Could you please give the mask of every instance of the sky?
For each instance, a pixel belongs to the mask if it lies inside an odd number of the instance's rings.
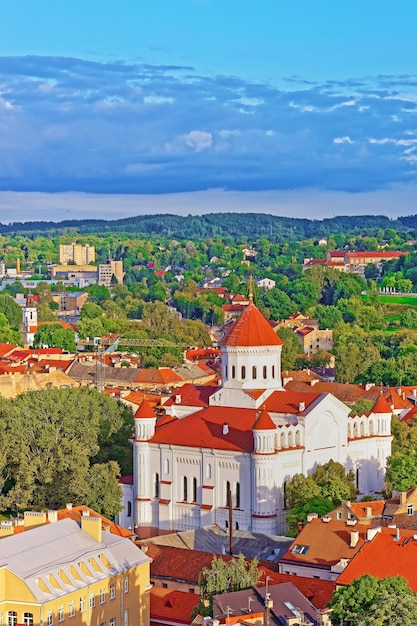
[[[415,30],[417,7],[415,0],[376,0],[340,2],[326,0],[287,2],[276,0],[123,0],[117,4],[108,0],[42,0],[41,4],[28,0],[3,0],[0,40],[0,221],[4,223],[28,219],[117,218],[144,213],[202,213],[227,210],[262,212],[318,219],[339,214],[384,214],[390,216],[417,214],[417,72],[415,60]]]

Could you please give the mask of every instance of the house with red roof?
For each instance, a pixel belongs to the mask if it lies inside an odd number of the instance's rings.
[[[282,341],[251,300],[236,322],[228,325],[226,333],[220,341],[221,355],[221,385],[204,392],[189,385],[178,389],[164,406],[166,416],[160,417],[145,398],[134,415],[135,433],[132,441],[134,457],[133,485],[124,487],[123,508],[132,510],[135,530],[140,537],[182,530],[196,529],[215,524],[268,535],[283,534],[286,528],[285,485],[297,473],[311,474],[317,465],[333,459],[355,473],[357,486],[362,493],[372,493],[383,488],[385,462],[391,451],[391,408],[381,398],[369,414],[352,417],[348,406],[330,393],[323,393],[314,387],[302,392],[284,389],[281,377],[281,359]],[[232,518],[228,512],[231,492]]]

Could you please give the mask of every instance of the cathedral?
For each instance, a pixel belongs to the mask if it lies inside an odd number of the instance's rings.
[[[135,414],[135,433],[133,441],[134,473],[132,481],[122,481],[123,498],[120,524],[134,528],[139,537],[179,530],[195,529],[212,524],[266,534],[283,534],[285,530],[286,503],[285,492],[286,485],[296,473],[310,474],[319,465],[333,459],[355,474],[357,487],[363,495],[383,489],[386,458],[391,454],[391,408],[381,396],[369,414],[349,417],[350,408],[329,393],[301,393],[286,391],[282,385],[281,370],[282,341],[251,300],[238,319],[233,323],[221,341],[222,361],[222,383],[219,388],[186,386],[179,388],[165,406],[165,415],[158,418],[145,399]],[[231,497],[232,515],[228,512]]]

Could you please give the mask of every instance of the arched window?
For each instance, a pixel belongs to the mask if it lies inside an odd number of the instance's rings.
[[[225,528],[228,528],[229,526],[229,524],[228,520],[225,520]]]
[[[240,508],[240,484],[238,481],[236,484],[236,508]]]
[[[283,501],[284,508],[287,508],[287,483],[288,482],[284,481],[283,486]]]
[[[263,367],[263,378],[266,379],[267,379],[267,367],[265,364]]]
[[[17,622],[17,612],[13,611],[8,611],[8,613],[7,622],[8,626],[16,626]]]
[[[273,364],[272,369],[272,377],[274,380],[275,376],[275,367]]]
[[[360,470],[358,467],[356,470],[356,488],[359,489],[360,474]]]
[[[186,502],[187,502],[188,498],[188,486],[187,477],[184,477],[183,480],[183,501]]]
[[[239,524],[237,521],[235,524],[235,529],[238,530],[239,530]]]
[[[157,472],[155,475],[154,492],[154,496],[155,498],[159,498],[159,475]]]
[[[34,621],[32,613],[24,613],[23,616],[23,624],[26,626],[33,626]]]
[[[226,364],[224,369],[225,375],[225,379],[227,379],[228,375],[228,368]]]
[[[169,474],[169,459],[165,459],[164,464],[164,468],[165,474]]]
[[[247,367],[243,366],[241,368],[241,376],[242,380],[244,380],[246,376],[246,368]]]
[[[131,517],[132,515],[132,502],[128,501],[127,506],[127,517]]]
[[[257,377],[257,370],[256,366],[253,366],[252,369],[252,378],[254,381]]]
[[[208,463],[206,467],[206,476],[209,480],[212,476],[212,467],[210,463]]]
[[[236,371],[236,369],[234,365],[232,367],[232,379],[235,379],[236,373],[235,369]]]
[[[230,507],[229,506],[231,495],[231,486],[229,481],[227,481],[226,484],[226,507]]]
[[[193,502],[197,502],[197,480],[194,476],[193,481]]]

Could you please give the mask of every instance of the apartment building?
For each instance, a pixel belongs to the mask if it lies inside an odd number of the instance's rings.
[[[60,244],[58,250],[59,264],[68,265],[66,264],[84,265],[88,265],[95,262],[95,247],[88,244],[78,244],[73,242],[70,244]]]

